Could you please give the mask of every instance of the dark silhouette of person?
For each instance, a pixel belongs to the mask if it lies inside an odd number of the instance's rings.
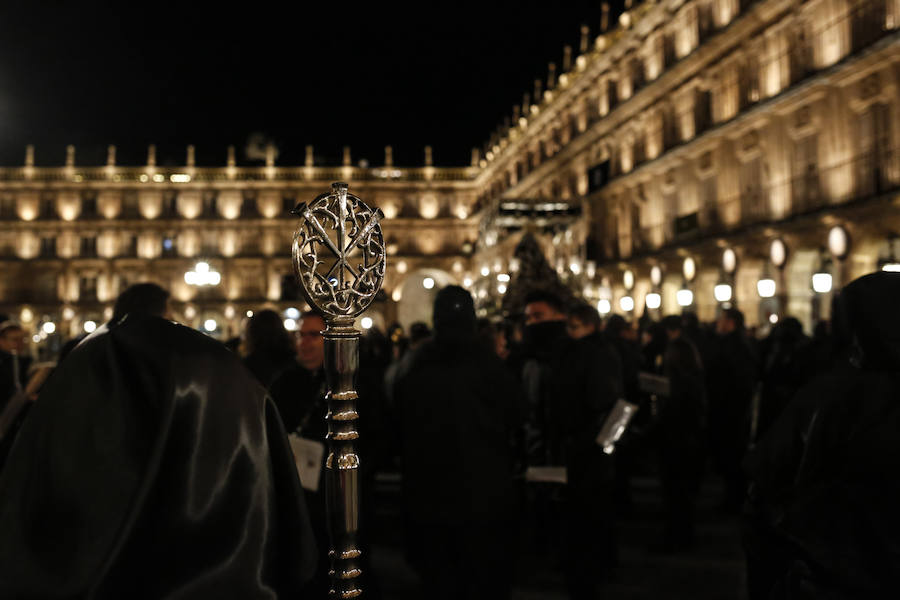
[[[705,385],[700,354],[692,342],[685,336],[682,317],[673,315],[665,318],[662,323],[668,341],[663,357],[663,374],[669,379],[670,393],[661,399],[653,432],[666,511],[666,528],[661,551],[677,551],[689,548],[694,544],[694,503],[703,472],[704,425],[706,416]]]
[[[16,322],[7,320],[0,323],[0,470],[2,468],[19,430],[26,419],[35,398],[29,387],[28,370],[31,363],[31,357],[25,354],[25,329]]]
[[[762,364],[760,401],[758,411],[756,432],[758,439],[775,421],[800,388],[806,383],[810,374],[804,362],[812,351],[809,339],[803,332],[801,323],[796,318],[787,317],[778,322],[763,343],[765,353]]]
[[[296,364],[295,341],[286,329],[279,314],[271,310],[262,310],[254,313],[247,323],[245,334],[245,341],[247,354],[243,360],[244,364],[257,378],[264,387],[269,388],[281,372]]]
[[[574,340],[567,335],[566,313],[560,301],[551,294],[537,292],[525,297],[524,367],[522,379],[533,431],[537,434],[529,448],[532,464],[564,465],[567,479],[561,511],[567,585],[572,598],[593,598],[617,559],[613,515],[613,465],[611,459],[596,442],[596,437],[614,404],[622,395],[621,363],[613,350],[590,339]]]
[[[710,449],[718,471],[724,482],[723,508],[730,512],[739,512],[746,496],[746,483],[741,465],[750,437],[752,403],[758,379],[758,369],[755,353],[745,335],[743,314],[734,307],[723,310],[716,324],[716,339],[709,357],[709,364],[706,372],[709,405],[708,414]]]
[[[311,311],[302,314],[299,325],[296,360],[290,367],[283,369],[271,385],[270,392],[289,435],[294,435],[325,444],[327,432],[326,414],[328,409],[326,400],[327,386],[324,370],[324,340],[321,332],[327,327],[321,313]],[[328,551],[329,543],[327,524],[324,472],[325,456],[323,453],[317,482],[304,482],[304,491],[319,549],[318,567],[308,589],[312,597],[326,597],[329,589],[328,571],[329,567]]]
[[[0,598],[186,598],[298,598],[315,565],[315,552],[306,507],[280,417],[265,392],[234,355],[206,335],[163,319],[132,313],[126,318],[97,330],[68,355],[51,376],[22,428],[0,479]]]
[[[900,499],[900,437],[900,324],[900,274],[881,272],[855,279],[840,292],[834,313],[835,344],[849,360],[804,386],[749,455],[746,462],[751,487],[745,529],[750,598],[850,599],[895,597],[900,586],[900,517],[897,510]]]
[[[156,284],[148,282],[131,285],[118,296],[114,305],[112,322],[117,322],[127,315],[145,315],[161,317],[171,320],[170,294],[167,290]]]
[[[452,599],[508,598],[510,593],[515,516],[512,439],[521,419],[515,382],[495,353],[478,339],[473,299],[462,287],[451,286],[441,289],[435,298],[433,316],[434,335],[410,354],[398,373],[395,393],[402,450],[403,496],[408,558],[421,575],[428,599]]]

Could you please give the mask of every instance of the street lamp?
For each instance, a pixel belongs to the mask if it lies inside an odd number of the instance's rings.
[[[693,292],[686,287],[684,287],[676,292],[676,300],[679,305],[684,308],[690,306],[693,302]]]
[[[611,310],[611,304],[609,300],[604,298],[599,300],[597,306],[598,312],[602,315],[608,314]]]
[[[209,264],[205,261],[201,261],[196,263],[193,270],[185,272],[184,276],[184,280],[188,285],[201,286],[217,286],[221,281],[221,274],[217,271],[211,268]]]
[[[769,277],[764,277],[757,282],[757,287],[758,293],[761,298],[770,298],[774,297],[776,290],[776,284],[775,280]]]
[[[812,276],[812,285],[813,289],[816,293],[823,294],[830,292],[832,288],[832,283],[833,279],[831,273],[825,272],[824,269],[819,272],[814,273]]]
[[[650,292],[645,296],[645,301],[647,308],[652,309],[658,309],[661,305],[661,295],[656,292]]]
[[[731,301],[732,295],[732,288],[730,284],[723,282],[718,284],[714,288],[714,295],[716,300],[723,303]]]

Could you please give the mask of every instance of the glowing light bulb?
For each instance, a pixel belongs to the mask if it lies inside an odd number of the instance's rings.
[[[732,287],[728,284],[723,283],[721,284],[717,284],[714,288],[714,295],[716,300],[720,302],[726,302],[731,300],[732,296]]]
[[[661,296],[659,293],[651,292],[646,295],[645,301],[647,308],[654,309],[658,309],[661,305]]]
[[[827,293],[831,291],[832,287],[832,274],[821,272],[813,274],[812,281],[813,290],[817,293]]]
[[[761,298],[770,298],[774,296],[776,291],[776,283],[773,279],[769,278],[760,279],[757,283],[757,289],[758,293]]]
[[[690,306],[693,302],[693,292],[688,289],[681,289],[676,292],[676,300],[680,307],[685,307]]]

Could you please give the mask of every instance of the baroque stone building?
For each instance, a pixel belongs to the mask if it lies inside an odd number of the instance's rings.
[[[235,332],[244,313],[267,304],[282,310],[299,306],[289,260],[293,205],[327,190],[330,181],[347,180],[352,191],[383,209],[389,256],[384,298],[375,306],[375,320],[427,318],[427,292],[453,280],[470,286],[483,309],[493,306],[516,271],[511,252],[524,230],[533,230],[562,277],[603,311],[664,314],[689,309],[710,320],[724,304],[737,303],[754,325],[791,313],[809,324],[827,315],[831,290],[847,280],[900,260],[898,203],[900,124],[900,0],[662,0],[645,2],[619,16],[617,25],[591,40],[584,30],[578,52],[566,47],[559,74],[552,64],[546,80],[539,80],[468,168],[433,167],[427,148],[423,167],[397,168],[387,148],[383,167],[353,167],[347,149],[343,167],[314,167],[310,148],[305,166],[276,166],[272,152],[263,167],[237,167],[231,150],[223,168],[196,168],[190,147],[183,168],[159,167],[152,147],[144,167],[117,166],[113,147],[106,166],[77,166],[72,147],[64,167],[37,168],[30,149],[23,167],[0,168],[0,308],[40,327],[48,320],[75,334],[87,320],[101,321],[118,291],[134,281],[154,280],[172,290],[180,319],[198,325],[214,319],[217,332]],[[201,260],[219,275],[219,285],[191,286],[188,274]]]
[[[895,0],[665,0],[644,3],[622,16],[617,30],[598,38],[591,49],[584,40],[578,58],[563,65],[564,73],[555,79],[552,65],[545,91],[535,82],[540,104],[526,103],[514,109],[515,125],[493,139],[478,179],[487,209],[500,210],[518,198],[574,199],[585,204],[591,223],[573,248],[557,233],[559,271],[599,303],[599,308],[638,315],[647,307],[656,314],[695,310],[703,320],[713,318],[721,305],[735,302],[755,325],[791,313],[810,326],[817,317],[828,317],[831,288],[897,260],[895,237],[900,221],[896,191],[900,180],[900,103],[900,3]]]

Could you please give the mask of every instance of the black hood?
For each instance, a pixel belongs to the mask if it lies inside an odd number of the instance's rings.
[[[433,313],[434,336],[439,342],[468,339],[474,337],[476,330],[476,319],[473,299],[469,292],[458,286],[447,286],[439,291],[434,302]]]
[[[835,334],[842,342],[856,345],[862,367],[871,370],[900,370],[900,273],[878,272],[858,278],[845,287],[836,301],[833,321]]]
[[[297,597],[315,565],[315,552],[304,500],[280,418],[264,390],[231,352],[207,336],[157,317],[128,317],[118,324],[93,334],[72,351],[49,379],[18,436],[0,480],[0,598],[134,598]]]

